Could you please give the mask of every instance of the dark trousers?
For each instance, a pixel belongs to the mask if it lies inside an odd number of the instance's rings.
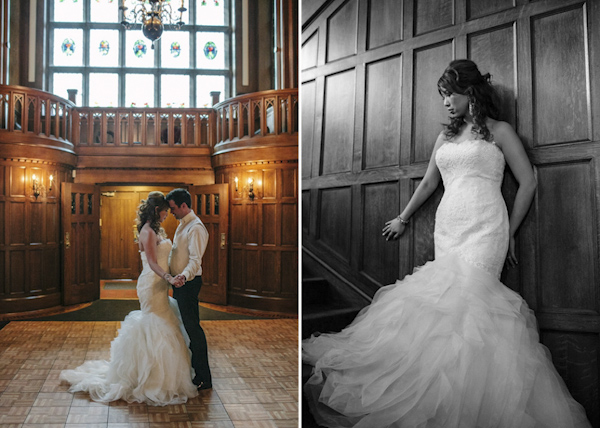
[[[207,343],[205,334],[199,322],[199,302],[198,297],[202,284],[202,278],[199,276],[187,282],[180,288],[173,287],[173,296],[177,301],[182,318],[184,326],[190,338],[190,347],[192,354],[192,366],[195,370],[196,376],[193,382],[198,385],[201,382],[212,383],[211,374],[208,359]]]

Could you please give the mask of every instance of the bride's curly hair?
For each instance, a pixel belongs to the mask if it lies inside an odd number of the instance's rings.
[[[169,205],[163,193],[158,191],[149,192],[147,199],[142,200],[138,208],[137,219],[136,218],[138,234],[144,225],[150,220],[150,226],[158,236],[166,237],[166,233],[161,226],[159,213],[164,210],[169,209]]]
[[[476,135],[480,135],[485,141],[491,141],[493,137],[486,125],[486,117],[498,120],[500,111],[498,107],[500,99],[496,90],[491,83],[491,75],[487,73],[482,75],[473,61],[465,59],[451,61],[438,81],[438,92],[443,96],[455,93],[467,96],[471,107],[473,119],[473,127],[471,132]],[[457,135],[465,121],[463,116],[450,117],[450,123],[445,125],[445,136],[450,139]]]

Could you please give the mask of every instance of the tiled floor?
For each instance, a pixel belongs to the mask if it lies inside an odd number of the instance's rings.
[[[13,321],[0,331],[0,427],[62,427],[109,427],[114,428],[131,427],[272,428],[298,427],[298,321],[294,319],[269,320],[217,321],[202,322],[209,343],[209,355],[213,377],[213,390],[206,391],[182,405],[155,407],[118,401],[109,404],[95,403],[84,393],[68,393],[68,385],[58,381],[60,370],[74,367],[89,359],[110,359],[110,342],[116,335],[120,322],[49,322]]]

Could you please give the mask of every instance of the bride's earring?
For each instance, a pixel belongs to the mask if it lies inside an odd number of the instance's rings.
[[[471,117],[473,117],[474,111],[473,103],[471,100],[469,103],[469,113]]]

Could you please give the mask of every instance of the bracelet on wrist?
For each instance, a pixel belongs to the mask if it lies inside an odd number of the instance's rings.
[[[400,222],[400,223],[404,225],[408,225],[410,221],[409,220],[405,220],[400,216],[402,215],[398,215],[397,218]]]

